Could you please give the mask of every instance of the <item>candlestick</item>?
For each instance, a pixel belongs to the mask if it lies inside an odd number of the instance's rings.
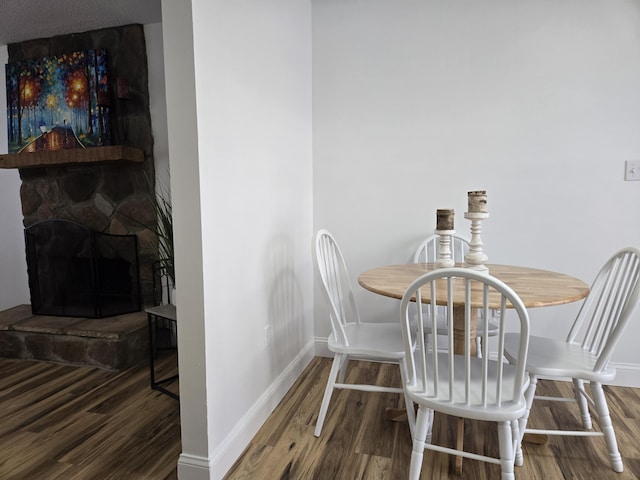
[[[467,212],[463,215],[468,219],[471,220],[471,237],[469,245],[469,250],[464,258],[465,263],[465,267],[473,269],[481,272],[488,273],[489,271],[485,264],[489,258],[483,250],[483,243],[481,239],[481,224],[482,220],[489,218],[489,214],[484,212]]]
[[[487,213],[487,195],[486,190],[480,190],[476,191],[472,191],[468,192],[468,213]]]
[[[435,232],[439,237],[439,241],[437,258],[436,263],[436,268],[444,268],[454,266],[454,261],[452,257],[451,246],[451,235],[455,234],[454,225],[454,209],[437,209],[436,214],[437,219]]]
[[[439,235],[438,255],[436,262],[436,268],[444,268],[453,267],[455,263],[452,256],[451,245],[451,236],[455,234],[455,230],[440,230],[436,229],[435,233]]]
[[[454,230],[454,209],[437,209],[437,214],[436,229],[439,230]]]

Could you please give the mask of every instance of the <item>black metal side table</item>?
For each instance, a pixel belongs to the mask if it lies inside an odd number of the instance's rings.
[[[166,384],[178,379],[178,374],[159,380],[155,379],[155,359],[157,348],[157,341],[156,328],[158,319],[173,322],[177,328],[177,311],[175,305],[167,304],[148,308],[145,310],[148,316],[149,344],[149,353],[150,379],[151,389],[157,390],[179,401],[179,396],[163,387]]]

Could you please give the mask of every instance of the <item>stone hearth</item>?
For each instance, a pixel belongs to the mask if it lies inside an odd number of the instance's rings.
[[[89,365],[111,370],[123,370],[148,358],[148,342],[147,319],[144,311],[100,319],[77,318],[33,315],[30,305],[19,305],[0,313],[0,356],[7,358],[16,358],[74,365]]]

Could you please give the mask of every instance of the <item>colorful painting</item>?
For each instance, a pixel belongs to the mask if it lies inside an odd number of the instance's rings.
[[[7,113],[9,153],[15,153],[106,145],[110,144],[109,115],[110,98],[109,94],[106,55],[105,50],[90,50],[6,64]]]

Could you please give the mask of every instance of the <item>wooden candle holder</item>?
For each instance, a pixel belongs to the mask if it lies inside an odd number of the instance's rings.
[[[436,261],[436,268],[445,268],[454,266],[454,261],[452,257],[451,244],[451,236],[455,234],[455,230],[441,230],[437,229],[433,232],[439,236],[438,257]]]
[[[465,262],[465,267],[481,272],[488,273],[489,271],[485,264],[489,258],[483,250],[483,243],[481,237],[481,231],[482,229],[481,222],[489,217],[489,214],[484,212],[466,212],[463,216],[471,221],[471,235],[469,251],[467,253],[464,258]]]

